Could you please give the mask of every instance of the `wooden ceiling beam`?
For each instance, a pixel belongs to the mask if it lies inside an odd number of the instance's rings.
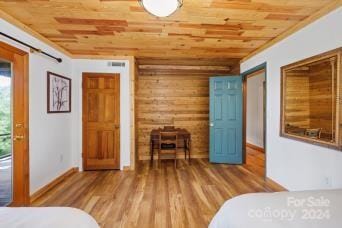
[[[152,57],[144,58],[146,57],[144,57],[136,58],[140,65],[165,65],[169,64],[174,65],[207,65],[218,66],[216,65],[223,66],[233,64],[238,64],[240,60],[239,58],[201,58],[197,57],[189,58],[176,58],[164,57],[160,58]]]
[[[138,75],[144,76],[145,75],[149,75],[168,76],[176,76],[174,77],[181,76],[192,76],[196,75],[197,76],[201,75],[205,76],[210,75],[210,76],[227,75],[233,75],[233,73],[224,71],[138,71]]]
[[[141,70],[191,70],[216,71],[229,71],[232,69],[228,66],[201,66],[187,65],[189,66],[183,65],[140,65],[137,67]]]

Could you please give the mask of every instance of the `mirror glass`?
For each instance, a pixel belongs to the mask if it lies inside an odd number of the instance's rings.
[[[283,131],[287,134],[323,142],[336,143],[336,113],[337,89],[337,56],[332,56],[292,67],[283,71],[283,99],[283,116],[284,120],[283,125]]]

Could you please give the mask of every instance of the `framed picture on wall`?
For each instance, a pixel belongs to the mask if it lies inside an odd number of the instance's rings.
[[[71,79],[51,72],[47,72],[47,113],[66,113],[71,112]]]

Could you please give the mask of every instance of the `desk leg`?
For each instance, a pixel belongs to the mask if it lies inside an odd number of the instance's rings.
[[[151,161],[152,165],[153,163],[153,149],[154,145],[153,144],[153,140],[151,140],[150,143],[150,147]]]
[[[187,158],[187,139],[184,138],[184,147],[185,161]]]
[[[191,142],[192,142],[190,137],[189,141],[188,145],[189,145],[188,151],[189,155],[189,164],[191,164],[191,146],[192,148]]]

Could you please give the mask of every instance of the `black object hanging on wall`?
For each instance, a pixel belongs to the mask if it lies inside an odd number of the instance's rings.
[[[48,53],[43,51],[40,49],[34,47],[13,37],[6,34],[2,32],[0,32],[0,36],[1,35],[16,42],[21,44],[27,47],[28,47],[35,52],[37,52],[49,57],[55,60],[59,63],[63,62],[62,61],[62,59],[54,56]]]

